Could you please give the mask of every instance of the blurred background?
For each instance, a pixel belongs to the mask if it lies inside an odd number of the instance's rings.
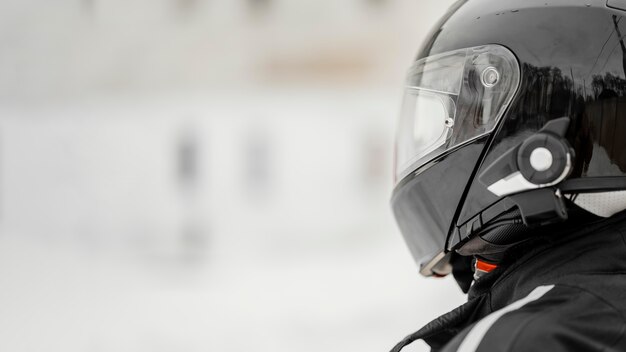
[[[387,351],[404,336],[465,299],[452,279],[421,279],[395,225],[388,205],[392,186],[393,134],[405,73],[428,30],[454,1],[444,0],[2,0],[0,8],[0,351],[170,352],[219,351]],[[425,351],[419,343],[406,351]]]

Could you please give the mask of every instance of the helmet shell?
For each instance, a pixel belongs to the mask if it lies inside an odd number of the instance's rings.
[[[434,241],[448,252],[458,248],[487,222],[513,207],[512,203],[489,192],[477,177],[502,154],[538,131],[549,121],[568,116],[571,121],[566,137],[576,154],[570,179],[589,179],[607,177],[626,177],[626,51],[624,37],[626,33],[626,12],[607,6],[604,1],[557,0],[469,0],[455,3],[437,25],[419,51],[417,59],[460,49],[490,44],[502,45],[512,51],[520,64],[521,77],[520,86],[511,104],[492,134],[441,156],[407,176],[397,184],[392,200],[392,207],[409,247],[424,247],[425,242]],[[412,212],[427,214],[419,225]],[[423,265],[426,257],[419,258],[413,248],[414,257]]]

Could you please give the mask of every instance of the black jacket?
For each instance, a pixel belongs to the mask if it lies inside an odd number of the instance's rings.
[[[508,256],[509,264],[499,268],[481,278],[470,290],[467,303],[433,321],[398,344],[392,351],[398,351],[404,346],[418,339],[424,339],[433,350],[439,352],[460,351],[496,352],[501,351],[626,351],[626,214],[620,214],[611,218],[574,231],[535,238]]]

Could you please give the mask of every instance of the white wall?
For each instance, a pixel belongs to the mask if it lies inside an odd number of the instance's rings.
[[[404,73],[428,27],[451,1],[385,1],[378,5],[365,1],[271,1],[267,12],[250,12],[247,1],[197,1],[196,10],[186,13],[171,1],[66,1],[51,3],[31,0],[1,2],[0,13],[0,99],[0,350],[23,351],[270,351],[387,350],[404,335],[463,300],[452,281],[421,280],[389,212],[394,122]],[[181,148],[192,148],[190,160],[197,173],[180,176]]]

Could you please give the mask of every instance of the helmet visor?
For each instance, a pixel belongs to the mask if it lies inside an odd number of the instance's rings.
[[[519,66],[515,57],[508,49],[497,44],[458,50],[417,60],[410,70],[406,80],[405,91],[396,138],[396,163],[395,176],[398,181],[436,157],[449,150],[469,142],[492,131],[510,103],[519,84],[520,74]]]

